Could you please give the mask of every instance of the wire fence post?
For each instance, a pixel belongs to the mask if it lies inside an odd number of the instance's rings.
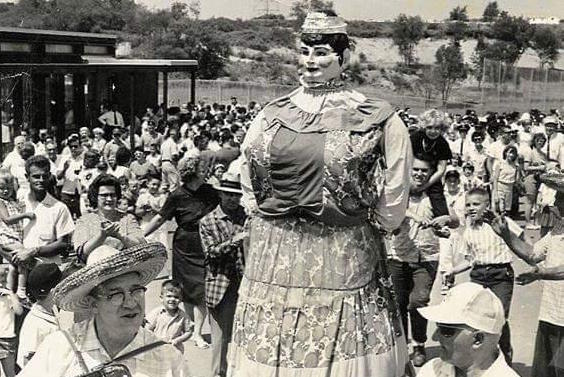
[[[548,79],[549,69],[545,69],[545,79],[544,86],[543,105],[543,110],[546,111],[547,103],[547,97]]]

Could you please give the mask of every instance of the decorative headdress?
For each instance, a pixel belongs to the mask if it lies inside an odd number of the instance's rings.
[[[302,26],[302,33],[307,34],[347,34],[347,25],[345,21],[341,17],[335,16],[329,16],[322,12],[311,12],[307,14],[307,15]]]

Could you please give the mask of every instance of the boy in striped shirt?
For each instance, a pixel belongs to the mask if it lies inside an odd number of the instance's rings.
[[[511,264],[514,254],[521,258],[526,260],[520,251],[516,250],[506,235],[502,233],[499,227],[500,219],[494,219],[489,209],[490,200],[488,192],[484,188],[476,187],[467,191],[465,204],[466,214],[469,223],[462,236],[461,251],[466,260],[445,274],[453,276],[471,268],[470,277],[472,281],[492,290],[502,302],[506,318],[509,314],[513,291],[514,279],[514,272]],[[510,332],[508,323],[506,322],[499,342],[500,348],[504,354],[508,363],[511,364],[512,350],[510,342]],[[513,221],[506,217],[502,220],[506,222],[510,232],[519,238],[523,238],[523,230]]]

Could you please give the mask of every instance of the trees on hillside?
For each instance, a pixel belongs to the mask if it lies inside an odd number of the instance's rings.
[[[485,22],[492,22],[499,16],[500,12],[497,2],[498,1],[493,1],[488,3],[484,10],[482,17],[482,21]]]
[[[458,6],[456,6],[456,7],[452,9],[449,16],[449,20],[454,21],[460,21],[465,22],[469,21],[469,18],[467,12],[467,6],[462,7]]]
[[[551,29],[547,27],[543,27],[535,29],[531,42],[531,47],[534,49],[541,61],[541,68],[547,66],[552,67],[557,59],[559,54],[558,50],[560,47],[560,39],[556,33]]]
[[[411,66],[416,60],[415,49],[420,40],[424,37],[425,25],[419,16],[407,16],[404,14],[400,14],[394,21],[393,26],[392,37],[394,44],[398,47],[399,52],[407,66]]]
[[[446,106],[451,93],[451,91],[455,83],[466,78],[467,76],[467,70],[464,64],[463,55],[459,45],[455,43],[447,45],[443,45],[437,50],[435,55],[436,61],[434,76],[436,79],[436,85],[441,95],[443,106]]]

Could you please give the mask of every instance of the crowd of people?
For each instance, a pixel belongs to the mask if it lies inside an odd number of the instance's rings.
[[[564,128],[558,111],[517,113],[449,114],[432,108],[417,116],[349,89],[339,80],[350,56],[345,22],[331,12],[310,13],[302,27],[299,89],[270,103],[241,105],[234,97],[229,104],[187,104],[179,107],[148,109],[133,130],[126,125],[116,105],[105,108],[95,129],[84,128],[60,141],[46,130],[22,130],[0,168],[0,243],[3,260],[0,271],[0,360],[6,376],[74,376],[122,364],[134,376],[188,376],[183,343],[190,341],[201,349],[211,347],[213,376],[370,376],[404,376],[414,364],[422,377],[470,375],[513,376],[509,313],[515,280],[521,284],[547,279],[542,296],[532,376],[551,377],[563,373],[564,312],[559,308],[564,276],[560,254],[564,231]],[[433,338],[442,344],[441,359],[426,360],[427,320],[438,322]],[[161,304],[145,315],[145,287],[159,276]],[[512,263],[515,255],[533,267],[515,279]],[[429,306],[432,287],[437,279],[445,298],[439,305]],[[534,246],[525,242],[521,220],[527,230],[540,232],[542,238]],[[62,326],[59,311],[74,313],[71,327]],[[456,284],[457,275],[469,269],[471,283]],[[211,328],[211,345],[201,335],[207,317]],[[168,274],[160,272],[171,259]],[[408,338],[413,352],[409,363]]]

